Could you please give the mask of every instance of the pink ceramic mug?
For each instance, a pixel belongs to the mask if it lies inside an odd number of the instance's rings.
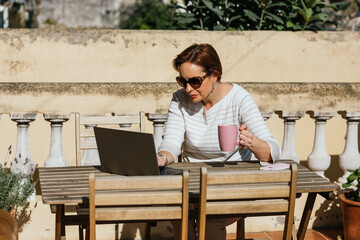
[[[218,135],[220,147],[221,151],[233,151],[235,148],[236,144],[238,140],[238,132],[239,134],[238,126],[236,125],[218,125]]]

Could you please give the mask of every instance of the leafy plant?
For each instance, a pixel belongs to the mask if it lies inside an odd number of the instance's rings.
[[[172,3],[172,7],[177,9],[176,14],[174,19],[180,24],[185,25],[187,29],[216,30],[315,30],[323,30],[327,21],[327,16],[323,10],[329,8],[337,9],[332,5],[326,4],[324,0],[245,0],[241,1],[235,0],[184,0],[182,6],[175,2]]]
[[[21,207],[27,205],[27,200],[31,194],[35,191],[35,184],[36,184],[33,180],[32,176],[24,177],[19,173],[13,173],[8,169],[4,168],[0,163],[0,209],[2,209],[9,212],[16,207]],[[10,155],[11,155],[11,144],[6,155],[5,160],[4,166],[6,166]]]
[[[350,200],[358,202],[360,202],[360,166],[358,169],[354,170],[350,170],[351,174],[347,177],[347,183],[345,183],[341,186],[344,188],[351,188],[351,187],[355,190],[353,191],[349,191],[345,193],[345,197]]]
[[[139,0],[134,4],[126,8],[120,14],[120,16],[123,16],[121,20],[120,28],[125,29],[140,29],[144,30],[151,29],[166,29],[173,30],[178,29],[185,26],[175,25],[175,21],[173,19],[173,14],[174,10],[169,4],[165,4],[160,0]]]
[[[35,184],[31,177],[27,178],[22,178],[20,174],[13,174],[7,169],[0,167],[0,209],[10,212],[14,207],[25,206],[27,202],[28,197],[34,192],[35,188]]]

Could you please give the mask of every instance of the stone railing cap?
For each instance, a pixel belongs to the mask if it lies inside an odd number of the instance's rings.
[[[307,111],[307,112],[310,116],[312,118],[325,119],[329,119],[337,115],[337,113],[336,112],[320,111]]]
[[[360,111],[350,111],[352,112],[346,111],[338,111],[338,112],[343,118],[347,119],[360,120]]]
[[[150,121],[159,120],[164,120],[166,121],[168,116],[167,112],[166,114],[158,113],[148,113],[146,114],[145,114]]]
[[[45,120],[58,119],[64,119],[68,120],[70,118],[70,114],[58,113],[44,113],[43,116]]]
[[[300,118],[305,116],[305,111],[276,111],[275,113],[279,115],[279,117],[284,118]]]
[[[32,121],[36,119],[36,115],[38,114],[35,113],[12,113],[14,114],[10,114],[11,121],[12,120],[14,121],[19,120],[28,120]]]

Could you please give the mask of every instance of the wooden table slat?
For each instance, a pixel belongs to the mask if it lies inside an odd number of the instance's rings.
[[[89,173],[94,173],[97,175],[110,175],[110,174],[99,171],[99,166],[88,166],[76,167],[73,166],[69,167],[47,168],[39,168],[40,184],[44,204],[56,204],[79,203],[87,202],[88,194],[88,179]],[[190,171],[189,190],[191,196],[196,197],[199,191],[200,167],[205,166],[211,171],[232,170],[259,170],[260,166],[259,162],[233,162],[231,163],[177,163],[170,166],[174,168],[189,170]],[[297,193],[320,192],[329,192],[337,190],[337,186],[301,165],[298,165],[298,174]]]

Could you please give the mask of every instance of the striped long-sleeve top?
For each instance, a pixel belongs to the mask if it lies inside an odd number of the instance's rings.
[[[224,152],[220,150],[218,135],[218,125],[238,125],[238,127],[244,122],[255,136],[263,140],[269,144],[273,161],[278,159],[281,152],[279,144],[276,139],[272,136],[266,125],[256,104],[248,91],[234,83],[232,89],[228,92],[226,96],[208,110],[205,110],[201,102],[195,103],[192,102],[183,88],[173,94],[173,98],[170,104],[167,122],[162,142],[159,147],[159,151],[165,150],[171,153],[175,159],[179,156],[182,150],[184,160],[192,162],[201,161],[243,161],[250,160],[252,154],[250,150],[246,149],[240,149],[237,145],[233,152]]]

